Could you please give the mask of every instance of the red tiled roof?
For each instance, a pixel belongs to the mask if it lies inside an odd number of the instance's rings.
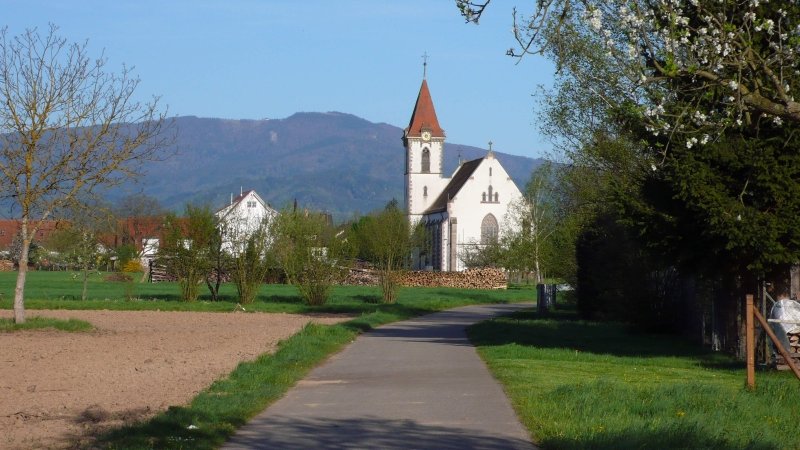
[[[21,226],[21,220],[17,219],[0,219],[0,251],[8,249],[14,238],[19,233]],[[32,240],[39,243],[46,241],[55,230],[59,228],[65,221],[48,220],[44,221],[31,221],[29,225],[38,227],[36,235],[32,236]]]
[[[140,216],[117,219],[116,230],[108,233],[103,233],[100,237],[100,241],[108,247],[115,248],[124,244],[133,244],[137,251],[141,250],[143,246],[142,240],[146,238],[162,238],[164,220],[164,216]]]
[[[246,191],[245,191],[240,195],[232,199],[231,205],[239,203],[241,201],[252,192],[254,191],[252,190],[248,190]]]
[[[435,111],[431,96],[427,85],[427,81],[423,79],[421,87],[409,125],[405,132],[405,136],[410,137],[420,137],[422,130],[427,129],[435,137],[444,137],[445,135],[439,124]]]

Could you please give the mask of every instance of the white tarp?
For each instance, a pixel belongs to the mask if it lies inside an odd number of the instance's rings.
[[[770,325],[786,350],[790,350],[790,346],[787,335],[789,333],[800,333],[800,302],[793,300],[783,299],[785,300],[779,300],[773,305],[768,318],[780,320],[782,322],[770,322]]]

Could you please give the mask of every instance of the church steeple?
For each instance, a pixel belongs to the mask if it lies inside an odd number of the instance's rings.
[[[426,79],[423,79],[416,103],[409,124],[404,133],[404,138],[413,137],[421,137],[424,130],[430,133],[430,137],[437,137],[444,138],[445,134],[439,124],[429,90]]]
[[[415,223],[421,218],[424,212],[439,195],[446,182],[442,175],[445,134],[438,121],[426,79],[423,78],[422,83],[408,127],[404,130],[403,143],[406,150],[405,173],[405,203],[410,222]]]

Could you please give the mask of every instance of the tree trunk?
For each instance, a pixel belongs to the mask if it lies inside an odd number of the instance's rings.
[[[14,302],[14,318],[16,324],[21,324],[25,322],[24,295],[24,290],[27,272],[28,256],[30,244],[30,239],[28,235],[28,228],[27,217],[23,216],[21,223],[22,246],[20,254],[17,280],[16,282]]]
[[[83,276],[82,297],[82,301],[85,301],[87,297],[87,293],[88,277],[89,267],[88,263],[85,263],[83,267]]]

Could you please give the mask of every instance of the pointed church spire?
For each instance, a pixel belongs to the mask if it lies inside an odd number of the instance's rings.
[[[438,121],[426,79],[423,79],[419,94],[412,115],[410,122],[405,134],[406,137],[420,137],[423,130],[428,131],[432,137],[445,137],[445,133],[441,128]]]

